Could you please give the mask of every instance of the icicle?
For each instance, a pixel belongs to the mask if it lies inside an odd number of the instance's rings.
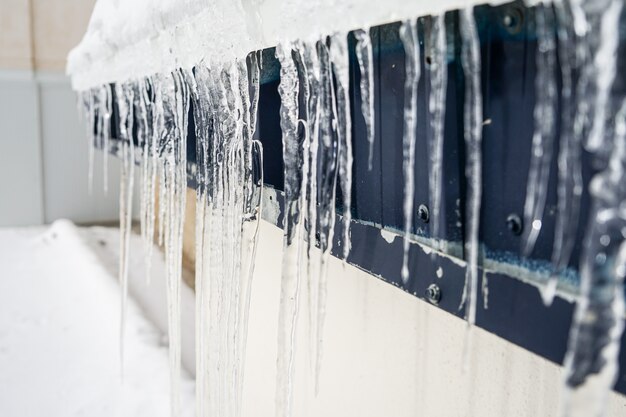
[[[404,283],[408,283],[409,273],[408,266],[409,236],[413,220],[414,192],[414,176],[417,102],[417,91],[420,75],[420,54],[416,20],[407,20],[402,23],[399,34],[404,47],[405,57],[404,110],[403,149],[404,197],[403,209],[404,217],[404,255],[401,276]]]
[[[311,101],[312,109],[310,114],[316,118],[312,120],[312,134],[311,156],[312,160],[319,160],[315,173],[311,172],[312,178],[316,178],[315,189],[312,193],[317,196],[317,211],[315,217],[309,219],[314,225],[316,220],[319,227],[319,246],[321,253],[317,282],[311,282],[312,288],[317,288],[314,292],[313,302],[317,301],[315,305],[315,346],[314,350],[315,360],[315,393],[319,391],[319,380],[323,351],[323,333],[326,310],[328,263],[333,245],[335,222],[335,207],[338,170],[338,155],[339,145],[338,136],[334,134],[334,127],[337,117],[337,110],[335,104],[335,96],[329,52],[324,39],[316,43],[317,58],[314,53],[310,53],[309,74],[319,74],[319,79],[312,80],[311,97],[317,101]],[[317,105],[317,110],[313,112],[313,105]]]
[[[196,276],[197,351],[196,362],[197,416],[239,416],[240,412],[250,294],[260,217],[258,198],[253,189],[253,152],[262,152],[261,146],[253,141],[255,112],[258,98],[254,96],[259,87],[258,71],[253,61],[250,75],[243,60],[210,68],[203,65],[196,66],[194,75],[187,74],[194,102],[194,118],[197,142],[197,166],[196,249],[197,253]],[[247,253],[247,269],[242,269],[242,250]]]
[[[306,125],[305,132],[305,140],[304,177],[306,182],[305,193],[305,199],[306,209],[305,220],[307,227],[307,248],[306,252],[307,264],[308,321],[309,325],[309,350],[311,354],[311,363],[315,373],[314,377],[316,381],[318,377],[317,354],[321,340],[318,336],[317,318],[318,314],[318,306],[319,274],[312,274],[312,267],[313,263],[312,256],[316,240],[317,218],[317,167],[318,159],[317,155],[319,144],[318,140],[319,112],[320,67],[315,45],[301,42],[295,45],[302,61],[301,70],[303,74],[302,97],[301,101],[305,104],[304,109],[304,116]]]
[[[589,37],[597,37],[599,47],[593,58],[593,78],[595,86],[595,91],[593,107],[594,111],[591,128],[586,144],[586,149],[592,152],[606,152],[606,136],[604,132],[607,116],[610,92],[616,73],[615,54],[619,41],[619,20],[624,1],[616,0],[603,0],[586,3],[583,7],[589,8],[588,13],[589,20],[598,22],[591,25],[592,30],[598,28],[598,32],[589,33]]]
[[[101,144],[103,151],[103,185],[105,196],[108,192],[108,161],[109,145],[112,110],[112,92],[111,87],[107,84],[100,88],[99,96],[100,106],[99,111],[101,120],[100,125]]]
[[[373,150],[375,129],[374,110],[374,82],[373,53],[370,35],[369,28],[355,30],[354,33],[357,41],[355,49],[360,72],[361,111],[365,121],[367,138],[369,146],[368,159],[368,168],[371,172],[373,161]]]
[[[472,327],[475,322],[478,279],[479,231],[481,197],[482,185],[482,99],[480,77],[481,65],[478,35],[473,14],[473,8],[469,7],[460,11],[460,23],[462,42],[461,58],[465,76],[464,135],[466,147],[467,206],[467,236],[465,244],[467,255],[467,264],[466,280],[461,305],[466,303],[466,313],[468,324]]]
[[[430,44],[430,53],[431,63],[429,67],[430,90],[429,97],[429,103],[431,134],[429,138],[430,163],[429,190],[431,198],[431,212],[432,226],[431,237],[439,239],[439,231],[442,221],[441,213],[442,175],[442,167],[444,136],[447,78],[447,46],[446,37],[445,14],[443,13],[434,18],[427,45]]]
[[[580,267],[581,279],[581,293],[577,304],[565,361],[565,391],[562,415],[567,417],[584,416],[604,416],[610,391],[618,376],[618,359],[621,337],[624,327],[624,280],[626,273],[626,189],[623,179],[626,168],[626,100],[624,100],[616,118],[615,134],[612,139],[611,156],[606,169],[595,176],[589,186],[593,204]],[[616,38],[619,32],[611,32]]]
[[[285,225],[281,291],[279,313],[276,400],[276,415],[283,417],[290,417],[292,410],[292,397],[295,353],[295,327],[298,315],[300,286],[299,264],[298,260],[301,229],[301,199],[302,175],[301,168],[303,160],[301,139],[298,130],[298,73],[293,59],[291,46],[279,44],[276,49],[276,55],[281,65],[279,91],[281,98],[281,123],[285,177]]]
[[[349,63],[347,37],[346,33],[336,33],[331,38],[330,55],[336,83],[337,113],[337,129],[339,141],[339,177],[342,194],[343,204],[343,259],[347,260],[350,250],[351,197],[352,193],[352,174],[353,156],[352,149],[350,100],[349,95]]]
[[[555,21],[552,6],[540,4],[536,7],[535,18],[538,42],[536,56],[537,71],[535,81],[535,89],[536,101],[534,109],[534,129],[525,203],[524,208],[524,222],[525,226],[522,252],[524,256],[530,256],[542,226],[542,221],[547,195],[549,177],[556,131],[556,108],[557,104],[556,65],[556,45],[554,31]]]
[[[557,191],[558,201],[552,257],[552,262],[554,270],[546,285],[541,292],[544,303],[550,305],[555,295],[560,273],[567,267],[576,238],[577,227],[579,218],[580,200],[583,187],[580,155],[581,133],[574,130],[574,120],[576,108],[573,100],[574,88],[573,81],[574,69],[578,67],[576,56],[577,45],[574,32],[570,23],[573,19],[571,12],[564,1],[556,1],[555,5],[556,15],[558,23],[557,30],[559,61],[561,72],[561,113],[560,136],[558,160],[558,180]]]
[[[155,79],[153,85],[156,91],[155,100],[155,109],[157,122],[154,126],[160,139],[159,147],[164,151],[159,161],[160,169],[160,227],[164,244],[166,267],[168,312],[169,352],[171,383],[171,407],[173,416],[178,415],[180,408],[180,387],[181,365],[180,348],[181,344],[180,321],[180,288],[182,276],[182,239],[186,197],[186,151],[187,117],[189,102],[189,91],[180,73],[176,72],[168,76],[161,76]]]
[[[146,277],[146,282],[150,283],[152,256],[154,244],[155,202],[155,187],[157,163],[157,147],[155,129],[151,128],[156,125],[154,119],[154,110],[148,90],[150,80],[141,80],[135,86],[134,94],[136,111],[138,143],[141,147],[142,151],[141,177],[140,222],[141,234],[144,246],[144,261]]]
[[[94,133],[94,125],[96,123],[96,112],[95,95],[92,90],[86,90],[88,91],[79,92],[77,98],[77,103],[79,116],[86,128],[86,135],[88,142],[88,194],[93,195],[93,180],[94,166],[95,146],[96,136]]]
[[[126,308],[128,293],[128,267],[130,251],[130,240],[132,221],[132,203],[134,183],[134,146],[132,134],[134,117],[133,106],[134,94],[132,88],[125,84],[116,84],[115,90],[119,115],[119,131],[122,144],[123,163],[121,168],[119,205],[120,215],[120,249],[119,280],[122,294],[121,298],[120,347],[121,368],[123,373],[124,343]]]
[[[561,416],[605,416],[608,395],[617,377],[617,363],[620,341],[624,326],[624,277],[626,270],[626,192],[623,179],[626,168],[626,99],[616,108],[610,96],[617,67],[616,57],[619,40],[619,21],[623,6],[622,1],[610,0],[602,7],[591,7],[593,13],[585,15],[594,30],[594,22],[599,25],[599,34],[589,32],[587,47],[599,44],[593,63],[596,85],[593,125],[586,146],[594,152],[596,159],[605,163],[605,169],[594,176],[589,187],[592,205],[580,267],[581,289],[574,316],[565,362],[565,384],[566,388]],[[605,124],[609,115],[616,115],[614,132]]]

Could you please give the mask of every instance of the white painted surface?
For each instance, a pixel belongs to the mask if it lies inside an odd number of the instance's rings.
[[[463,353],[466,330],[465,322],[349,265],[344,266],[340,260],[332,257],[329,270],[327,315],[324,336],[324,354],[319,395],[314,397],[312,375],[308,352],[306,291],[302,297],[297,350],[294,416],[429,417],[509,417],[518,416],[531,417],[556,416],[560,400],[561,368],[481,329],[473,330],[473,347],[467,372],[463,372]],[[276,342],[281,263],[282,230],[263,221],[261,231],[253,288],[244,397],[244,416],[273,416]],[[611,395],[609,416],[620,417],[626,415],[626,397]]]

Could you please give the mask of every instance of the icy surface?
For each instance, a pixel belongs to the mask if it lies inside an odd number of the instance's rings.
[[[0,342],[0,385],[0,414],[4,416],[74,416],[83,415],[108,417],[112,415],[134,417],[169,416],[169,371],[165,338],[155,325],[145,317],[133,299],[129,298],[126,309],[125,368],[123,385],[121,381],[118,347],[120,341],[119,322],[113,319],[119,315],[119,287],[116,281],[117,257],[110,257],[111,264],[103,265],[100,255],[112,249],[97,240],[92,229],[78,229],[68,221],[57,221],[50,227],[0,230],[0,264],[4,267],[0,283],[0,328],[4,329]],[[193,404],[193,380],[183,372],[182,403]],[[183,407],[181,416],[193,416],[193,407]],[[115,233],[110,243],[117,246],[120,233]],[[95,246],[88,245],[83,236],[93,238]],[[142,280],[143,275],[129,276],[131,281]]]
[[[426,0],[409,1],[401,0],[388,0],[384,2],[372,0],[348,0],[339,2],[332,0],[263,0],[206,0],[137,0],[133,1],[101,0],[96,3],[88,29],[81,42],[69,55],[67,70],[71,76],[74,88],[82,90],[110,82],[141,78],[157,73],[168,73],[180,68],[190,68],[201,61],[218,63],[229,62],[236,58],[242,59],[251,51],[273,46],[284,40],[314,42],[327,35],[430,14],[438,14],[442,11],[486,2],[478,0],[443,0],[435,2]],[[486,3],[501,4],[505,0],[493,0]]]

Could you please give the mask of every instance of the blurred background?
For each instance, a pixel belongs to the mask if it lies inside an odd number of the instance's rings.
[[[108,181],[108,193],[103,193],[102,152],[96,152],[95,160],[93,194],[89,196],[87,183],[88,161],[88,144],[85,127],[80,123],[76,105],[76,96],[65,73],[66,57],[71,48],[78,44],[86,30],[95,0],[0,0],[0,125],[3,131],[0,140],[0,226],[12,226],[48,224],[59,218],[67,218],[77,223],[99,223],[115,221],[118,217],[119,164],[118,158],[109,158]]]

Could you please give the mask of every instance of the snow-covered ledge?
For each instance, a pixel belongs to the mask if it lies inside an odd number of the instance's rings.
[[[68,57],[67,73],[71,76],[74,90],[83,90],[106,83],[135,79],[157,73],[166,73],[178,68],[189,68],[202,61],[217,63],[245,57],[248,52],[276,45],[279,41],[315,40],[325,35],[397,21],[485,3],[502,5],[507,0],[412,0],[346,0],[339,2],[332,0],[157,0],[120,1],[116,0],[99,0],[95,7],[86,33],[80,44],[71,51]]]

